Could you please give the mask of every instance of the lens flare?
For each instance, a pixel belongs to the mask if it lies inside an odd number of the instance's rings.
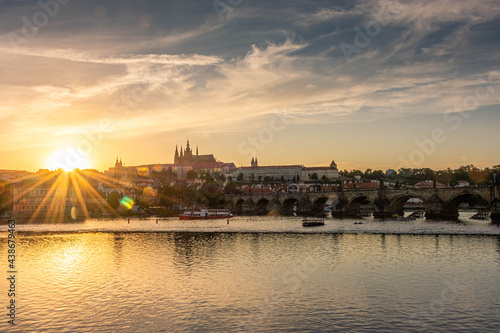
[[[124,196],[120,202],[121,205],[130,210],[132,207],[134,203],[134,201],[130,198],[126,196],[125,197]]]
[[[77,217],[77,212],[76,207],[72,206],[74,207],[71,207],[71,213],[70,211],[71,218],[75,220]]]

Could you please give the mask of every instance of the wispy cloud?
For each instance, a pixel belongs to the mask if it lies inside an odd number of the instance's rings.
[[[311,127],[343,122],[364,123],[369,121],[449,112],[462,102],[464,96],[483,84],[484,78],[498,73],[500,8],[495,1],[396,1],[302,1],[287,2],[247,1],[233,10],[221,24],[211,2],[195,4],[179,1],[141,4],[136,2],[128,8],[108,4],[104,15],[95,16],[92,4],[85,1],[69,4],[30,42],[14,48],[3,42],[0,48],[0,90],[2,121],[13,125],[2,149],[20,145],[14,138],[22,135],[30,145],[50,146],[54,141],[83,133],[104,118],[113,118],[114,125],[110,140],[159,135],[168,132],[195,132],[205,136],[216,128],[221,135],[245,135],[260,126],[262,120],[276,112],[284,112],[293,117],[293,123]],[[378,34],[369,36],[369,43],[347,62],[339,46],[342,42],[353,44],[358,31],[364,31],[368,23],[380,18],[381,13],[387,17]],[[18,16],[0,22],[0,35],[20,31],[21,17],[39,9],[19,3],[8,4]],[[141,94],[140,99],[126,105],[127,117],[116,117],[115,104],[125,103],[135,91]],[[485,107],[500,104],[496,94],[481,103]]]

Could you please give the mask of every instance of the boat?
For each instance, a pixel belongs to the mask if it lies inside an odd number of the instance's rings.
[[[227,209],[202,209],[195,211],[186,211],[182,214],[178,215],[180,220],[189,220],[210,219],[225,219],[232,218],[233,214]]]
[[[302,221],[302,225],[305,227],[314,226],[323,226],[324,224],[324,220],[320,219],[305,219]]]
[[[489,212],[477,212],[476,214],[471,217],[470,218],[470,219],[479,220],[485,220],[489,219]]]

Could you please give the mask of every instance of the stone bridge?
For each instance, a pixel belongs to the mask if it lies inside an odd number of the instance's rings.
[[[472,196],[479,196],[485,199],[491,207],[491,218],[493,222],[500,223],[500,185],[488,187],[444,188],[416,189],[386,189],[382,187],[377,190],[346,190],[335,192],[316,192],[282,193],[235,195],[225,195],[226,208],[230,209],[237,214],[268,214],[272,212],[283,215],[291,215],[295,213],[299,215],[318,215],[323,212],[325,206],[332,206],[332,216],[339,217],[353,217],[359,214],[362,203],[369,202],[373,205],[374,215],[377,218],[389,217],[403,212],[403,207],[410,198],[419,198],[424,202],[426,219],[458,219],[458,208],[461,202]]]

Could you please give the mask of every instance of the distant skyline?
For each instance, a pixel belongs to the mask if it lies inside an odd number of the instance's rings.
[[[125,165],[172,163],[176,146],[185,145],[186,139],[203,154],[212,154],[221,161],[248,166],[252,157],[257,157],[260,165],[299,164],[310,166],[329,165],[334,159],[340,169],[383,169],[405,167],[440,169],[472,164],[482,168],[500,164],[497,149],[500,136],[500,4],[496,1],[358,1],[318,1],[294,0],[275,2],[259,0],[219,1],[89,1],[43,0],[39,1],[0,1],[0,169],[23,169],[32,171],[70,162],[71,166],[107,170],[119,155]]]

